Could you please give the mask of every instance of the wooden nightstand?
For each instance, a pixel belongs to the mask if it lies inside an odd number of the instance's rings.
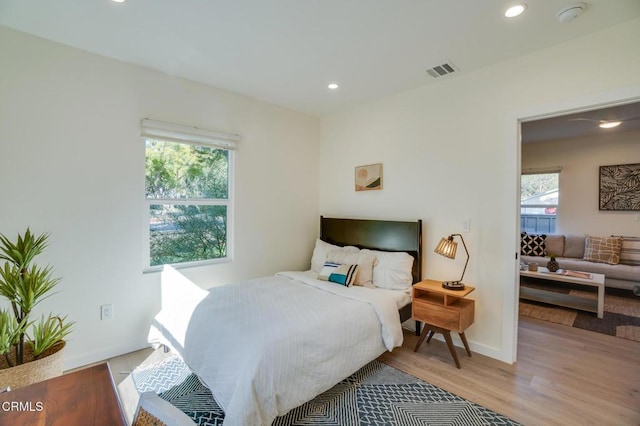
[[[458,333],[469,357],[472,355],[463,331],[474,322],[474,300],[464,298],[473,291],[475,287],[465,286],[465,290],[449,290],[442,287],[442,281],[424,280],[413,286],[412,318],[425,324],[424,328],[414,350],[416,351],[427,337],[427,344],[435,333],[441,333],[444,337],[450,352],[456,364],[457,368],[461,368],[457,354],[449,332],[454,331]]]

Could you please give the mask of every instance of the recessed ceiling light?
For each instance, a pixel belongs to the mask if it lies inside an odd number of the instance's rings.
[[[621,121],[601,121],[601,122],[599,125],[600,128],[604,128],[607,129],[616,127],[620,125],[621,123]]]
[[[126,1],[124,0],[112,0],[114,2],[119,3],[123,3]]]
[[[521,14],[526,10],[527,6],[526,4],[519,4],[509,8],[505,13],[505,16],[511,18],[511,17],[515,17]]]
[[[334,83],[329,83],[327,87],[332,90],[334,90],[338,88],[339,87],[338,84]]]

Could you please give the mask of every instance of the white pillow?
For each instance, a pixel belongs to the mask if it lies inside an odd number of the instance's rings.
[[[354,264],[358,265],[358,271],[355,280],[353,284],[357,286],[374,287],[372,280],[373,280],[373,272],[374,266],[377,261],[375,256],[371,254],[362,253],[362,251],[356,252],[350,252],[343,250],[332,250],[327,256],[327,261],[342,264]]]
[[[346,252],[359,252],[359,248],[352,246],[348,246],[342,247],[330,244],[323,241],[317,238],[311,261],[311,268],[314,272],[319,273],[323,267],[326,260],[329,252],[335,250],[342,250]]]
[[[373,269],[373,284],[377,287],[392,290],[405,290],[410,289],[413,281],[412,273],[412,269],[414,258],[406,252],[389,252],[364,249],[359,252],[362,254],[373,254],[377,259],[377,263]]]

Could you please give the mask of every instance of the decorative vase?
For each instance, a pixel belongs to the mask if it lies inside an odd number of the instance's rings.
[[[5,388],[8,386],[12,389],[23,387],[38,382],[62,375],[63,371],[63,350],[67,343],[62,341],[46,351],[38,359],[34,359],[30,345],[25,345],[25,358],[26,362],[17,366],[9,367],[4,356],[0,357],[0,387]],[[15,361],[15,353],[11,353],[12,361]]]
[[[559,264],[554,256],[552,256],[546,266],[549,271],[552,272],[556,272],[559,268]]]

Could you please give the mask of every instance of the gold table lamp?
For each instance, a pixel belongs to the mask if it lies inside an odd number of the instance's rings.
[[[460,279],[456,281],[446,281],[442,283],[442,287],[452,290],[463,290],[465,287],[462,281],[469,259],[469,253],[463,238],[461,234],[452,234],[445,238],[443,237],[435,248],[434,252],[450,259],[455,259],[458,243],[454,241],[454,237],[456,236],[460,237],[467,256],[464,268]]]

